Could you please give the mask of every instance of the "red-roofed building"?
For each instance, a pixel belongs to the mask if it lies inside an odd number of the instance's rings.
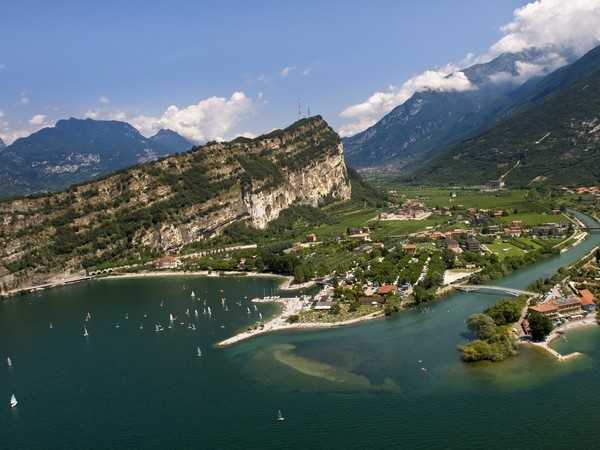
[[[385,284],[379,287],[377,292],[379,295],[383,295],[394,294],[396,291],[396,286],[391,284]]]
[[[580,297],[580,302],[583,309],[587,311],[592,311],[596,309],[596,299],[594,295],[588,290],[587,289],[583,289],[579,291]]]

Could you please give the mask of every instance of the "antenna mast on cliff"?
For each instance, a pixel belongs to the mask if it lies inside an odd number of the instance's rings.
[[[302,111],[300,99],[298,97],[298,119],[301,119],[302,117]]]
[[[307,107],[307,117],[311,117],[310,106],[309,104]]]

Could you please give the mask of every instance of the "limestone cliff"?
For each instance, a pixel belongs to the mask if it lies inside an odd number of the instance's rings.
[[[278,130],[254,139],[239,138],[227,143],[210,143],[183,154],[168,157],[155,162],[134,167],[96,181],[72,187],[66,191],[54,194],[0,202],[0,289],[6,290],[65,271],[77,271],[109,261],[124,260],[143,251],[164,252],[201,239],[210,239],[232,222],[244,220],[256,228],[264,228],[284,210],[293,205],[317,206],[335,200],[350,199],[351,190],[340,139],[320,116],[298,121],[284,130]]]

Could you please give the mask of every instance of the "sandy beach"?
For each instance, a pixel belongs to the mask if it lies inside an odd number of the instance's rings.
[[[264,324],[264,328],[258,328],[241,332],[229,338],[217,343],[217,346],[222,347],[231,345],[258,335],[284,330],[312,329],[319,328],[331,328],[349,325],[381,317],[385,314],[382,310],[374,313],[346,321],[334,322],[313,322],[291,323],[287,322],[287,318],[300,312],[306,307],[306,303],[299,298],[282,298],[270,300],[272,302],[278,303],[282,305],[283,309],[280,314]]]
[[[580,328],[594,325],[598,325],[595,314],[592,314],[584,319],[568,322],[556,328],[549,334],[544,342],[530,342],[529,344],[543,349],[555,357],[557,360],[562,361],[572,359],[583,354],[579,352],[574,352],[566,355],[562,355],[551,347],[551,343],[565,334],[569,331]]]

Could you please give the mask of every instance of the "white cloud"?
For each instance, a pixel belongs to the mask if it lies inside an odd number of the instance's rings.
[[[45,122],[46,116],[42,114],[35,114],[29,121],[29,123],[32,125],[38,126],[44,124]]]
[[[163,114],[157,117],[141,115],[129,119],[132,125],[136,127],[141,133],[150,136],[162,128],[168,128],[195,142],[202,142],[210,140],[224,140],[244,116],[251,111],[254,102],[242,92],[234,92],[230,98],[220,97],[212,97],[202,100],[197,103],[181,108],[174,105],[168,107]]]
[[[515,10],[513,20],[501,29],[505,36],[492,46],[492,51],[497,53],[510,52],[516,52],[535,47],[539,48],[550,47],[565,51],[572,51],[579,56],[597,45],[600,40],[600,0],[537,0]]]
[[[500,29],[504,35],[500,40],[491,46],[488,53],[478,56],[470,53],[456,66],[449,65],[440,70],[429,70],[408,80],[399,87],[391,87],[384,91],[375,92],[366,101],[346,108],[340,113],[341,117],[351,121],[342,125],[339,130],[341,135],[348,136],[364,130],[375,123],[384,115],[405,101],[416,92],[427,90],[458,91],[470,89],[469,82],[459,69],[478,63],[484,62],[504,52],[517,52],[537,48],[545,50],[545,54],[535,61],[516,63],[517,76],[507,72],[500,72],[491,76],[491,81],[521,83],[534,76],[547,73],[567,63],[569,55],[581,55],[600,43],[600,0],[536,0],[514,11],[513,20]]]
[[[287,77],[290,73],[292,71],[296,69],[296,67],[294,66],[286,66],[280,71],[280,75],[283,77]]]
[[[110,99],[109,98],[105,96],[101,96],[100,98],[99,96],[99,102],[102,104],[108,104],[110,103]]]
[[[402,104],[417,92],[429,90],[436,91],[464,91],[477,89],[467,78],[463,72],[457,71],[455,66],[449,65],[437,70],[429,70],[408,80],[401,87],[390,86],[387,91],[374,93],[364,102],[348,107],[341,112],[341,117],[352,120],[353,122],[342,126],[339,131],[342,136],[349,136],[365,129],[374,124],[378,119],[398,105]]]
[[[30,100],[26,95],[22,95],[20,99],[21,104],[25,105],[29,104]]]

